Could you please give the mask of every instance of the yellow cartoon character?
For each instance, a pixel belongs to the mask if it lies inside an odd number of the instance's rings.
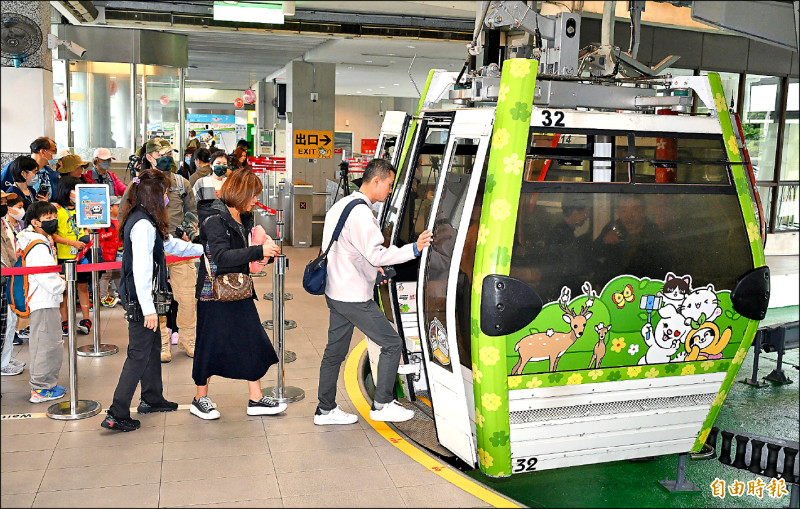
[[[704,322],[691,330],[687,336],[685,343],[685,350],[689,353],[684,360],[688,361],[703,360],[707,359],[712,360],[717,360],[722,358],[722,353],[724,349],[728,344],[732,333],[731,326],[727,327],[720,335],[719,327],[714,322]]]

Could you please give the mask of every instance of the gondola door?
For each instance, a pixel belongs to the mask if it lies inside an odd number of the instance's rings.
[[[468,233],[489,145],[494,113],[494,109],[457,110],[451,131],[445,156],[445,165],[439,178],[427,227],[433,231],[434,241],[431,247],[424,250],[417,283],[417,300],[422,304],[418,319],[427,376],[438,439],[440,443],[466,462],[474,466],[477,460],[472,421],[474,421],[471,359],[469,355],[470,330],[457,320],[457,313],[469,312],[468,301],[465,309],[460,295],[469,295],[471,268],[464,270],[462,256],[466,250],[473,251],[475,246],[464,246],[469,241],[475,243],[475,236]]]

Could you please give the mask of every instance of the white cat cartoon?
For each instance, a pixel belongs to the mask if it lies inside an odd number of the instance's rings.
[[[722,314],[722,310],[719,306],[717,296],[713,284],[709,284],[708,286],[696,289],[686,296],[681,306],[681,312],[684,317],[689,320],[699,321],[701,315],[705,315],[705,321],[709,322],[713,321]]]
[[[662,304],[671,304],[679,311],[681,311],[681,306],[687,294],[691,293],[691,275],[685,275],[682,277],[678,277],[671,272],[668,272],[664,280],[664,285],[662,291],[658,292],[657,296],[662,297]]]

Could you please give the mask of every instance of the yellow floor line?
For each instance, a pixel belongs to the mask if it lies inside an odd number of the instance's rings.
[[[40,413],[28,413],[6,414],[0,415],[0,420],[4,421],[9,420],[17,420],[28,419],[43,418],[47,417],[47,413],[44,412]],[[177,410],[188,410],[191,406],[189,403],[184,405],[179,405]],[[131,414],[136,413],[136,407],[131,407],[130,410]],[[100,413],[95,415],[105,415],[105,411],[108,409],[101,409]]]
[[[396,447],[429,470],[465,491],[495,507],[511,508],[522,507],[491,491],[482,485],[462,475],[450,467],[443,464],[423,452],[400,436],[384,422],[374,421],[369,418],[370,406],[364,397],[358,383],[358,367],[359,361],[366,348],[366,341],[364,340],[354,347],[350,354],[345,367],[345,383],[348,396],[363,419],[367,422],[379,433]]]

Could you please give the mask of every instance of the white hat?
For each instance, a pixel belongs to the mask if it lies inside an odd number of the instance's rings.
[[[64,148],[63,148],[58,151],[55,158],[58,159],[60,159],[67,155],[69,155],[71,154],[68,149]]]
[[[93,158],[101,159],[102,160],[106,160],[110,159],[115,160],[115,158],[111,156],[111,153],[109,149],[105,148],[99,148],[94,151]]]

